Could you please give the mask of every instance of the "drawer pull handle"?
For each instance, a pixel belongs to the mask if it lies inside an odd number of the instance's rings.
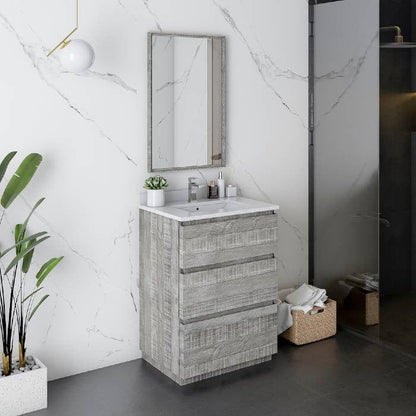
[[[193,323],[207,320],[242,312],[267,306],[275,304],[275,302],[273,301],[266,301],[268,302],[264,302],[260,303],[239,308],[232,309],[227,311],[220,312],[195,318],[184,320],[180,319],[180,323],[184,325]]]

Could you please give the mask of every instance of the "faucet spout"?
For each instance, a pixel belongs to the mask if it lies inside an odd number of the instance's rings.
[[[191,202],[197,200],[197,195],[196,190],[202,188],[203,186],[196,183],[197,178],[193,177],[188,177],[188,202]]]

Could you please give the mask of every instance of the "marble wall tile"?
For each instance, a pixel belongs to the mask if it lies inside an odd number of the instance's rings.
[[[38,253],[38,263],[53,255],[63,254],[66,258],[49,282],[50,298],[32,325],[29,334],[30,350],[45,362],[53,379],[133,359],[140,357],[138,303],[138,234],[137,211],[142,184],[147,175],[147,31],[158,31],[211,34],[227,36],[227,166],[224,170],[226,182],[237,184],[243,196],[276,202],[281,206],[280,249],[280,286],[285,287],[307,280],[307,69],[307,27],[308,6],[305,0],[174,0],[96,0],[80,2],[80,28],[77,35],[91,43],[96,53],[96,62],[89,71],[80,75],[65,73],[55,57],[46,58],[46,54],[72,27],[73,5],[70,0],[58,3],[52,0],[2,0],[0,4],[0,46],[4,57],[0,70],[1,153],[17,149],[21,155],[34,150],[44,155],[44,162],[34,181],[17,202],[4,224],[5,232],[10,233],[9,225],[20,220],[39,196],[48,198],[33,219],[31,230],[46,229],[53,237]],[[217,178],[218,169],[165,173],[173,190],[184,189],[188,176],[201,176],[207,180]]]

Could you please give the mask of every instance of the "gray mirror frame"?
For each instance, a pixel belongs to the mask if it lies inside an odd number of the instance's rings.
[[[148,42],[148,58],[147,71],[148,75],[147,96],[147,100],[148,104],[147,109],[147,119],[148,143],[147,148],[148,172],[154,172],[171,171],[195,169],[226,167],[226,63],[226,41],[225,36],[217,36],[190,34],[172,33],[149,32],[147,36]],[[165,36],[176,36],[196,38],[205,38],[213,40],[219,40],[221,47],[221,105],[220,139],[221,141],[221,162],[218,164],[192,166],[165,168],[161,168],[157,169],[152,167],[152,35]]]

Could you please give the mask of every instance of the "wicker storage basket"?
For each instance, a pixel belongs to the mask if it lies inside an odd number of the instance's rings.
[[[345,300],[344,303],[343,311],[349,319],[357,323],[368,326],[379,324],[379,292],[367,292],[358,288],[353,288]]]
[[[313,314],[312,311],[306,314],[302,311],[292,311],[293,321],[293,326],[279,336],[297,345],[302,345],[324,339],[335,335],[337,328],[336,307],[336,303],[334,300],[328,299],[325,310],[316,306],[313,310],[318,312]]]

